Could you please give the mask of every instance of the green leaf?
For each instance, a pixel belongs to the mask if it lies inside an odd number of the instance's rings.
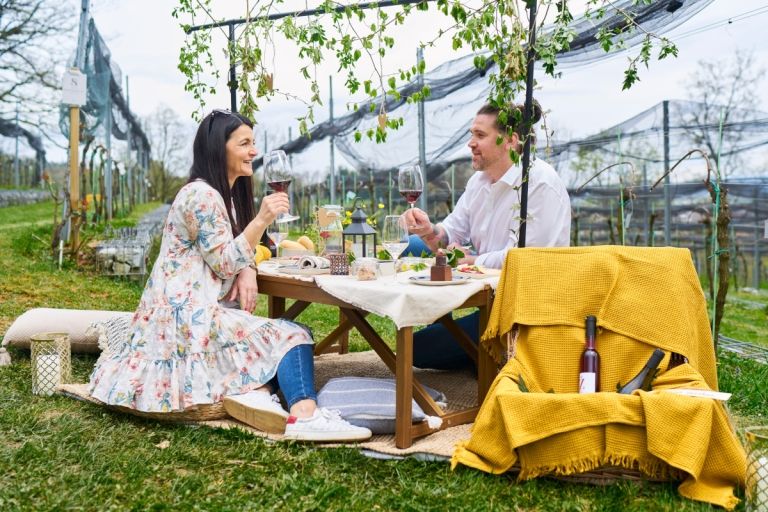
[[[465,257],[465,253],[461,250],[457,248],[453,248],[455,249],[446,252],[446,260],[449,266],[454,268],[457,266],[460,259]]]
[[[381,249],[377,254],[377,258],[380,260],[393,260],[392,255],[385,249]]]
[[[530,391],[529,390],[523,379],[522,374],[518,374],[518,386],[520,391],[524,393],[528,393]]]
[[[630,88],[635,82],[639,81],[638,72],[635,66],[633,65],[624,72],[624,80],[622,90],[626,90]]]

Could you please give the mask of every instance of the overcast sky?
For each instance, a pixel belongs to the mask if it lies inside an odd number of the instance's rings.
[[[628,60],[625,54],[601,62],[564,70],[563,79],[546,91],[550,125],[563,134],[557,138],[581,137],[613,125],[665,99],[681,99],[686,97],[685,82],[700,60],[727,59],[738,49],[752,50],[760,66],[768,67],[768,39],[765,27],[768,20],[768,2],[764,0],[715,0],[709,7],[667,36],[676,42],[680,50],[679,58],[664,62],[653,62],[648,70],[641,70],[640,82],[627,91],[621,91],[622,74]],[[184,78],[177,69],[178,55],[185,36],[170,13],[177,2],[170,0],[93,0],[92,14],[101,33],[111,49],[113,59],[128,77],[131,107],[140,117],[148,116],[161,105],[168,105],[187,120],[197,107],[190,93],[184,92]],[[291,58],[296,49],[279,47],[273,57],[276,87],[285,87],[295,93],[306,96],[306,85],[299,80],[296,61]],[[387,66],[390,71],[415,62],[415,47],[424,33],[411,28],[396,35],[401,48]],[[279,102],[264,108],[258,119],[263,124],[273,123],[283,129],[293,123],[291,114],[302,110],[297,105],[287,110]],[[245,0],[218,0],[213,2],[218,15],[242,17]],[[429,69],[457,55],[444,48],[424,50]],[[209,101],[208,107],[229,107],[226,85],[226,69],[216,87],[221,92]],[[323,98],[327,97],[328,75],[334,72],[333,66],[319,70]],[[768,81],[762,89],[761,109],[768,107]],[[217,54],[225,43],[224,34],[214,34],[214,44],[220,45]],[[336,116],[343,114],[343,99],[336,97]],[[63,152],[51,151],[50,160],[65,159]],[[340,78],[333,88],[338,97],[343,93]],[[435,14],[419,22],[436,24]],[[728,23],[728,19],[741,16],[745,19]],[[318,112],[319,122],[325,119],[325,112]],[[440,23],[445,24],[444,17],[438,17]],[[706,28],[691,35],[698,28]]]

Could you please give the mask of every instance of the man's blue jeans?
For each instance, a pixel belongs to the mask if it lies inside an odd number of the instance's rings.
[[[452,334],[439,322],[414,332],[413,363],[415,367],[445,370],[453,370],[473,367],[473,361],[460,346]],[[479,311],[456,320],[457,324],[469,335],[473,342],[477,345],[479,337],[478,333],[479,325]],[[418,235],[410,235],[408,245],[402,255],[420,257],[422,252],[431,255],[431,250]]]
[[[423,252],[431,256],[432,252],[425,242],[417,235],[410,235],[408,245],[401,255],[401,256],[406,256],[421,257],[422,253]]]

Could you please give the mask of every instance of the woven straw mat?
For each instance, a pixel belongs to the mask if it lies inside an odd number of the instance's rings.
[[[424,454],[439,457],[451,457],[456,442],[470,437],[471,423],[446,429],[415,440],[412,446],[406,449],[395,448],[394,435],[378,435],[363,443],[347,444],[355,447],[392,456],[404,456],[416,454]],[[315,358],[316,385],[319,390],[331,377],[350,376],[392,378],[392,374],[373,351],[343,354],[322,354]],[[449,372],[414,369],[414,376],[423,384],[443,392],[448,399],[448,411],[476,406],[477,384],[474,374],[469,371]],[[266,434],[228,417],[219,403],[176,413],[144,413],[122,407],[105,406],[111,409],[151,419],[195,424],[221,428],[237,428],[254,435],[274,440],[282,440],[282,435]],[[88,396],[88,384],[59,385],[58,392],[66,396],[104,406],[104,404]],[[344,444],[334,443],[319,446],[344,446]]]

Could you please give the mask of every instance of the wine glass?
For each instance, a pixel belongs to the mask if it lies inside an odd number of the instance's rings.
[[[281,222],[276,220],[267,227],[267,234],[272,241],[275,245],[276,249],[276,255],[279,261],[281,254],[281,249],[280,244],[283,240],[287,238],[288,234],[288,228],[286,222]]]
[[[406,165],[400,167],[398,173],[398,184],[399,192],[409,204],[412,209],[416,201],[422,193],[423,189],[423,180],[421,170],[418,164]]]
[[[287,192],[292,180],[292,174],[286,154],[283,150],[273,150],[264,157],[264,164],[265,180],[270,188],[276,192]],[[301,217],[288,213],[282,213],[277,216],[276,222],[283,223],[297,220]]]
[[[393,260],[397,260],[400,255],[407,247],[409,242],[408,235],[408,231],[406,227],[404,217],[395,215],[387,215],[384,219],[382,226],[382,233],[381,235],[382,245],[389,253]]]

